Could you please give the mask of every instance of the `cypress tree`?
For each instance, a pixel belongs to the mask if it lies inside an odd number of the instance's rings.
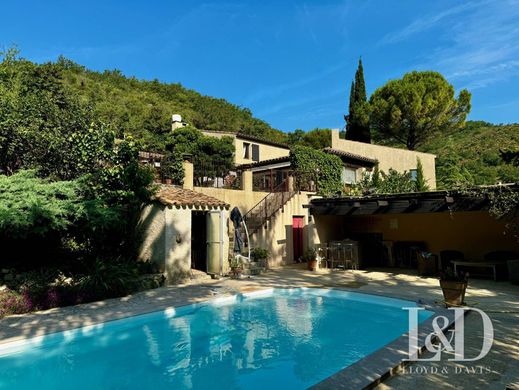
[[[429,188],[425,179],[423,170],[423,166],[420,159],[418,157],[417,160],[417,170],[416,179],[415,183],[417,192],[425,192],[429,190]]]
[[[352,83],[350,91],[349,110],[349,114],[345,116],[346,124],[346,139],[360,142],[371,143],[371,138],[369,124],[369,119],[367,97],[364,78],[362,62],[360,58],[354,81]]]

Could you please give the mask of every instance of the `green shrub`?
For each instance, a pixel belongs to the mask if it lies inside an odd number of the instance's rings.
[[[80,279],[78,284],[79,290],[93,300],[126,295],[132,292],[136,288],[135,281],[138,275],[137,266],[128,262],[114,261],[110,261],[97,259],[90,267],[87,274]]]
[[[251,258],[255,261],[261,261],[266,260],[270,258],[270,252],[266,249],[265,249],[257,247],[251,249]]]
[[[337,156],[326,153],[309,147],[301,146],[294,146],[290,152],[290,160],[296,176],[296,184],[298,188],[303,188],[312,180],[315,184],[318,194],[325,196],[330,196],[339,194],[343,191],[343,186],[341,176],[343,165],[341,159]]]
[[[7,315],[18,314],[22,314],[30,311],[30,308],[28,307],[24,298],[22,295],[14,291],[8,289],[6,290],[0,291],[0,319]]]

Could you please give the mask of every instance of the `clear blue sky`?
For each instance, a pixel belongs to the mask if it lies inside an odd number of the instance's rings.
[[[434,70],[442,72],[457,89],[468,88],[473,95],[471,119],[498,123],[519,122],[519,1],[513,1],[360,1],[235,1],[215,2],[177,1],[49,1],[12,1],[3,3],[0,27],[0,47],[18,46],[23,57],[39,62],[54,60],[61,54],[94,70],[116,69],[139,78],[181,83],[202,93],[226,99],[238,105],[249,107],[256,116],[285,131],[318,127],[342,127],[350,85],[360,55],[363,59],[368,95],[387,81],[412,70]]]

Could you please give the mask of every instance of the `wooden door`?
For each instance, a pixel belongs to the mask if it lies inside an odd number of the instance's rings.
[[[300,216],[293,216],[293,261],[297,263],[303,255],[303,229],[304,217]]]

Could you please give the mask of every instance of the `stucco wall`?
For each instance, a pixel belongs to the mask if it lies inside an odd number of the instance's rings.
[[[293,216],[300,216],[304,217],[303,228],[303,251],[314,244],[313,224],[308,217],[308,210],[302,206],[308,204],[311,194],[305,193],[296,194],[284,207],[282,211],[278,211],[268,222],[266,226],[261,228],[251,236],[251,247],[260,247],[269,250],[271,257],[268,264],[272,267],[276,267],[285,264],[289,264],[294,262],[293,253]]]
[[[308,210],[302,206],[308,204],[312,193],[302,192],[294,196],[285,206],[282,211],[278,211],[271,219],[268,223],[266,229],[263,227],[251,236],[251,246],[267,249],[271,252],[272,257],[269,264],[274,267],[293,262],[292,219],[293,216],[304,216],[304,250],[313,243],[318,243],[318,235],[314,228],[313,220],[308,218]],[[196,187],[195,191],[203,193],[224,201],[231,205],[230,210],[236,205],[244,215],[247,212],[265,197],[269,193],[263,192]],[[233,234],[233,230],[230,222],[228,221],[228,230],[229,234]]]
[[[165,208],[163,205],[155,204],[145,206],[142,212],[138,227],[141,240],[139,248],[138,258],[142,261],[153,262],[159,266],[161,272],[165,272]]]
[[[192,225],[191,210],[188,208],[183,208],[167,207],[165,210],[165,263],[166,277],[169,282],[184,278],[190,276],[191,264],[191,223]],[[180,242],[176,242],[178,237]]]
[[[276,158],[288,156],[290,152],[289,149],[266,144],[257,141],[240,139],[241,138],[235,138],[234,144],[235,146],[235,164],[247,164],[253,162],[252,157],[252,148],[249,154],[250,158],[248,159],[243,158],[243,143],[255,144],[259,145],[259,160],[261,161],[268,160]]]
[[[249,191],[235,190],[207,187],[194,187],[194,191],[202,193],[213,197],[223,201],[230,205],[230,210],[237,206],[242,214],[244,214],[253,207],[266,196],[269,192],[255,191]]]
[[[386,172],[391,168],[401,172],[417,168],[417,157],[422,161],[424,175],[431,190],[436,189],[435,159],[435,155],[431,154],[371,144],[341,139],[339,137],[339,131],[335,129],[332,132],[332,148],[379,160],[379,168]]]
[[[166,207],[157,203],[145,207],[142,212],[139,226],[141,239],[138,257],[141,261],[155,262],[166,276],[168,284],[190,276],[191,264],[192,220],[192,208]],[[227,228],[228,212],[223,210],[224,225],[223,244],[223,261],[224,271],[227,271],[227,255],[229,248],[229,237]],[[219,240],[219,219],[207,217],[208,240],[215,237]],[[200,208],[196,208],[197,211],[210,211]],[[219,257],[219,249],[214,254]]]
[[[332,240],[347,238],[348,232],[383,233],[383,240],[398,241],[424,241],[431,252],[437,254],[443,250],[457,250],[463,252],[468,259],[482,259],[485,253],[498,250],[503,250],[519,252],[519,244],[515,238],[505,233],[505,224],[491,217],[487,212],[457,212],[451,213],[446,212],[442,213],[396,214],[351,217],[343,216],[315,216],[316,226],[319,238],[323,243]]]
[[[252,157],[252,149],[250,149],[249,154],[250,158],[248,159],[243,158],[243,143],[255,144],[259,145],[259,153],[260,161],[268,160],[275,158],[284,157],[289,155],[289,149],[268,144],[262,143],[261,141],[241,139],[231,132],[220,132],[202,131],[203,134],[211,137],[220,138],[227,136],[234,138],[235,156],[235,165],[244,164],[248,164],[253,162]]]

